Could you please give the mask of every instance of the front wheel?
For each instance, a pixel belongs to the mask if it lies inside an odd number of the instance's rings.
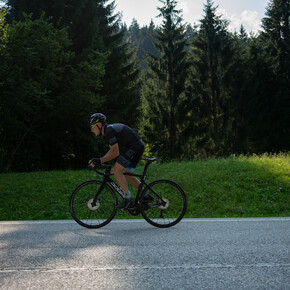
[[[187,201],[186,196],[182,188],[176,183],[172,181],[168,180],[156,180],[148,185],[144,190],[141,197],[141,212],[145,220],[154,226],[162,228],[169,227],[175,225],[182,219],[186,212],[187,206]],[[148,198],[149,193],[154,199],[147,203],[146,200],[146,193]]]
[[[106,185],[103,189],[98,196],[95,204],[92,203],[102,183],[101,181],[95,180],[91,180],[83,183],[78,186],[73,192],[70,199],[69,206],[70,212],[75,221],[82,226],[89,228],[99,228],[104,226],[110,222],[114,217],[116,213],[115,205],[117,204],[117,198],[115,193],[110,187]]]

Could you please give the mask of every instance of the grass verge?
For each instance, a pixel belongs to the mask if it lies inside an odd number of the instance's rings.
[[[279,216],[289,216],[290,212],[290,154],[280,154],[278,155],[269,155],[245,157],[245,156],[195,161],[176,162],[150,165],[147,175],[147,181],[163,178],[173,180],[182,186],[188,198],[188,209],[185,217],[197,218],[214,217],[256,217]],[[71,219],[68,208],[68,204],[71,193],[78,184],[89,179],[96,179],[96,173],[86,170],[78,171],[59,171],[0,174],[0,220],[42,220]],[[134,218],[123,211],[119,211],[115,218]],[[142,166],[139,166],[135,171],[142,172]]]

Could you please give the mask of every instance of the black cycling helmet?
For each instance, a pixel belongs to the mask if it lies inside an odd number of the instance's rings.
[[[104,125],[105,124],[107,119],[106,116],[101,113],[95,113],[91,115],[90,120],[90,124],[92,124],[100,122]]]

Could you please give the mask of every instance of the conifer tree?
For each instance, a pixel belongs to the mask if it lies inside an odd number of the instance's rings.
[[[152,20],[151,21],[149,26],[143,26],[141,29],[138,23],[134,18],[129,28],[126,32],[126,41],[130,42],[131,44],[131,48],[135,49],[138,60],[142,67],[146,69],[146,56],[147,52],[151,54],[158,55],[158,53],[152,42],[152,34],[153,34],[155,30],[155,26]]]
[[[228,22],[216,14],[216,8],[211,0],[207,0],[207,4],[204,7],[205,16],[201,21],[201,25],[198,33],[194,36],[192,44],[192,70],[191,81],[193,90],[192,94],[198,97],[199,102],[198,107],[198,111],[199,119],[198,123],[199,131],[199,146],[203,148],[206,154],[225,154],[228,147],[232,123],[231,122],[230,113],[231,109],[229,99],[230,99],[229,90],[231,80],[231,76],[235,67],[233,61],[234,52],[228,31],[227,30]]]
[[[230,128],[229,136],[230,142],[228,142],[227,147],[230,153],[247,153],[254,149],[250,141],[250,132],[252,131],[251,122],[249,118],[249,110],[253,97],[251,93],[252,86],[250,85],[251,81],[251,73],[248,53],[251,40],[242,24],[239,31],[239,33],[234,34],[231,40],[233,43],[234,54],[232,60],[233,63],[230,78],[230,85],[228,91],[230,96],[229,103],[231,109],[230,114],[230,120],[232,124]]]
[[[142,121],[143,131],[147,141],[154,146],[154,150],[158,152],[160,156],[173,158],[181,156],[180,149],[183,137],[182,133],[186,124],[187,106],[187,101],[185,91],[185,83],[189,66],[186,57],[185,46],[186,48],[185,28],[182,22],[181,11],[176,9],[177,2],[173,0],[159,0],[164,5],[159,10],[163,21],[161,26],[154,35],[154,44],[160,55],[156,55],[150,54],[148,61],[148,70],[142,90],[143,112],[143,117]]]
[[[270,0],[266,10],[266,16],[262,21],[262,25],[264,29],[261,36],[263,44],[262,50],[265,52],[267,58],[270,62],[271,70],[273,73],[273,78],[275,79],[272,84],[275,89],[269,101],[271,104],[271,108],[267,115],[264,116],[264,128],[267,123],[267,130],[272,133],[267,134],[268,137],[266,150],[272,151],[285,150],[290,150],[290,129],[289,125],[290,121],[290,0]],[[268,103],[262,102],[267,109]]]
[[[46,116],[45,122],[46,131],[41,131],[40,135],[44,144],[41,154],[47,155],[47,159],[43,160],[42,168],[58,168],[67,164],[71,166],[83,166],[83,162],[93,154],[93,147],[95,143],[91,137],[87,125],[88,116],[96,111],[101,111],[109,116],[109,122],[120,121],[131,125],[135,124],[138,114],[136,108],[139,102],[138,87],[138,72],[133,56],[134,52],[129,50],[129,44],[124,42],[124,31],[119,29],[119,15],[114,15],[115,3],[107,0],[55,1],[7,0],[10,22],[24,19],[23,13],[30,14],[31,20],[36,20],[45,11],[44,17],[58,29],[67,29],[71,45],[68,49],[71,56],[59,88],[51,93],[57,104],[56,109],[53,114]],[[66,162],[67,156],[75,156]],[[100,144],[94,149],[100,151]]]
[[[120,29],[120,21],[119,16],[113,14],[115,7],[114,1],[103,8],[102,7],[103,13],[100,13],[100,27],[102,27],[102,32],[103,48],[102,52],[108,51],[110,54],[107,61],[105,69],[106,73],[104,78],[102,80],[103,86],[100,93],[104,101],[101,107],[102,111],[109,116],[109,122],[123,122],[131,126],[136,126],[139,114],[137,108],[140,102],[139,91],[139,72],[136,58],[134,50],[130,49],[130,43],[124,41],[126,29]],[[103,0],[104,4],[109,0]]]
[[[290,138],[289,124],[290,122],[290,115],[289,64],[290,66],[289,57],[289,15],[290,11],[289,6],[290,1],[271,0],[268,5],[266,12],[266,17],[262,20],[264,31],[257,37],[250,40],[247,46],[248,52],[246,56],[247,61],[248,77],[246,84],[248,89],[244,96],[244,113],[239,116],[246,121],[242,129],[247,131],[248,152],[278,152],[281,150],[289,150]]]

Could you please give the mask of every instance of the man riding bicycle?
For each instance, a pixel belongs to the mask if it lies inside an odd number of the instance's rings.
[[[109,145],[109,150],[102,158],[93,158],[88,162],[91,167],[99,166],[104,163],[114,159],[118,157],[113,168],[113,173],[124,194],[124,200],[115,208],[120,209],[128,207],[134,201],[128,188],[127,181],[131,184],[138,190],[140,182],[136,177],[122,174],[128,172],[133,172],[137,165],[145,149],[144,143],[136,130],[129,127],[129,126],[119,123],[111,124],[107,124],[107,117],[101,113],[96,113],[90,116],[90,123],[91,131],[97,136],[104,135],[108,141]],[[149,199],[153,199],[150,195]]]

